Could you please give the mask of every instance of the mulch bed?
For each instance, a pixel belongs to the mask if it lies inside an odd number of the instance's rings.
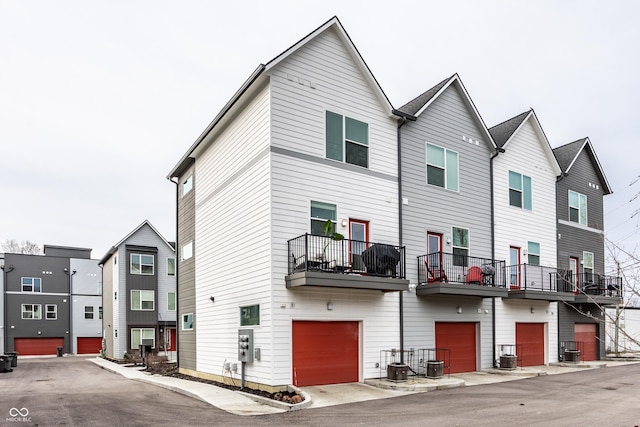
[[[221,383],[217,381],[195,377],[179,373],[176,365],[172,363],[153,363],[146,368],[146,372],[192,381],[208,384],[235,391],[239,391],[291,404],[301,403],[304,399],[303,396],[295,392],[282,391],[274,393],[261,390],[254,389],[247,387],[241,388],[240,385]]]

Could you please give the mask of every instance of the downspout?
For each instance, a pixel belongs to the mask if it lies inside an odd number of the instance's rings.
[[[558,341],[557,343],[558,359],[560,362],[561,348],[561,333],[560,314],[560,310],[558,309],[556,314],[557,318],[556,325],[557,323],[557,333]],[[556,187],[555,195],[556,201],[555,199],[556,205],[556,227],[558,223],[558,217],[557,213],[558,199],[557,201],[558,193],[557,189]],[[560,182],[564,177],[568,176],[567,172],[562,172],[557,178],[556,183]],[[558,244],[557,242],[556,254],[557,262],[558,266]],[[569,303],[562,301],[562,304],[571,306]],[[558,239],[558,229],[556,228],[556,239]]]
[[[495,218],[494,195],[494,183],[493,160],[501,153],[505,151],[503,148],[497,148],[496,152],[490,158],[490,193],[491,227],[491,252],[492,260],[495,260]],[[492,297],[492,357],[494,368],[496,365],[496,316],[495,310],[496,306],[496,297]]]
[[[179,249],[178,240],[178,214],[179,192],[178,182],[170,178],[166,178],[171,182],[176,185],[176,196],[175,219],[175,229],[176,233],[175,238],[175,246],[174,251],[175,263],[174,261],[176,290],[175,294],[176,322],[176,365],[179,370],[180,364],[180,350],[179,345],[180,337],[179,337],[181,328],[179,324],[181,320],[179,314],[179,294],[178,290],[179,282],[179,270],[178,247]]]
[[[396,110],[391,111],[400,117],[397,129],[397,159],[398,181],[398,208],[399,222],[398,226],[399,238],[399,247],[403,247],[403,228],[402,224],[403,214],[403,210],[402,175],[401,137],[401,127],[407,122],[407,118],[415,122],[416,118]],[[400,363],[404,363],[404,303],[403,292],[400,290],[399,301],[399,333],[400,355]],[[405,253],[405,278],[406,276],[406,251]]]
[[[6,354],[9,350],[8,345],[8,334],[7,330],[8,322],[7,297],[7,281],[8,273],[14,270],[14,266],[12,264],[7,266],[5,263],[2,267],[4,277],[3,278],[3,308],[4,326],[3,330],[4,340],[4,351]],[[15,351],[15,344],[13,344],[11,351]],[[6,257],[5,260],[6,263]]]
[[[398,226],[399,236],[399,247],[401,248],[403,244],[403,231],[402,220],[403,216],[402,201],[402,172],[401,139],[401,127],[407,122],[406,117],[403,116],[399,121],[397,132],[397,159],[398,181],[398,210],[399,222]],[[404,363],[404,310],[403,308],[404,304],[403,291],[400,291],[399,300],[399,333],[400,355],[400,363]],[[405,253],[405,276],[406,274],[406,251]]]

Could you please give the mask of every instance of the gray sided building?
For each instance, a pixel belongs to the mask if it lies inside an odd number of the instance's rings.
[[[103,332],[105,340],[105,354],[110,357],[121,358],[127,353],[138,349],[140,344],[150,345],[154,351],[171,353],[177,348],[176,323],[175,253],[172,245],[164,239],[148,221],[144,222],[111,248],[100,261],[102,268],[103,300]]]
[[[605,335],[604,306],[622,302],[622,292],[620,278],[605,275],[604,226],[603,197],[612,192],[589,138],[583,138],[554,149],[554,153],[564,174],[558,179],[556,195],[557,203],[558,256],[557,263],[559,270],[564,278],[564,286],[575,294],[575,302],[558,304],[558,322],[560,347],[559,352],[561,358],[566,347],[578,344],[582,351],[582,360],[596,360],[605,356]]]
[[[44,255],[5,254],[4,278],[5,282],[4,295],[4,333],[5,351],[16,351],[23,355],[55,355],[58,347],[62,347],[64,352],[69,353],[74,352],[74,343],[72,339],[72,305],[71,284],[74,274],[71,265],[71,258],[89,260],[91,249],[44,245]]]

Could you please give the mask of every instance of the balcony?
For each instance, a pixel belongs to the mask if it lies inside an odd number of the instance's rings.
[[[575,303],[617,304],[621,304],[623,296],[622,291],[622,277],[608,276],[590,273],[574,274],[570,271],[563,271],[563,279],[565,288],[575,293]]]
[[[405,248],[388,244],[367,242],[347,239],[333,241],[330,237],[306,234],[288,241],[288,274],[285,278],[287,288],[293,288],[301,286],[324,287],[377,290],[385,292],[408,290],[409,281],[405,279]]]
[[[418,256],[418,278],[419,284],[416,288],[416,295],[451,295],[489,297],[506,297],[508,292],[505,277],[505,265],[503,261],[439,252]]]
[[[559,270],[553,267],[549,267],[527,264],[507,266],[506,270],[509,277],[509,290],[508,297],[515,299],[527,299],[553,301],[565,301],[570,302],[574,301],[575,296],[563,276],[563,270]]]

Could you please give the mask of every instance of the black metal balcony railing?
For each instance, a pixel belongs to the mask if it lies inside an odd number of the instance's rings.
[[[288,252],[289,256],[288,269],[289,274],[302,271],[320,271],[341,274],[354,274],[405,279],[405,248],[393,245],[346,239],[340,240],[333,240],[329,237],[309,234],[305,234],[288,241]]]
[[[562,276],[561,271],[556,268],[529,264],[519,264],[505,267],[509,278],[509,286],[511,290],[530,290],[552,292],[572,292],[566,288]]]
[[[589,273],[575,274],[569,270],[558,270],[562,282],[562,286],[565,292],[572,292],[578,295],[602,296],[607,297],[622,298],[622,278],[614,276],[607,276],[599,274]]]
[[[473,284],[481,286],[506,287],[505,273],[505,262],[496,260],[461,255],[449,253],[437,252],[426,255],[418,256],[418,280],[420,284],[439,283]]]

